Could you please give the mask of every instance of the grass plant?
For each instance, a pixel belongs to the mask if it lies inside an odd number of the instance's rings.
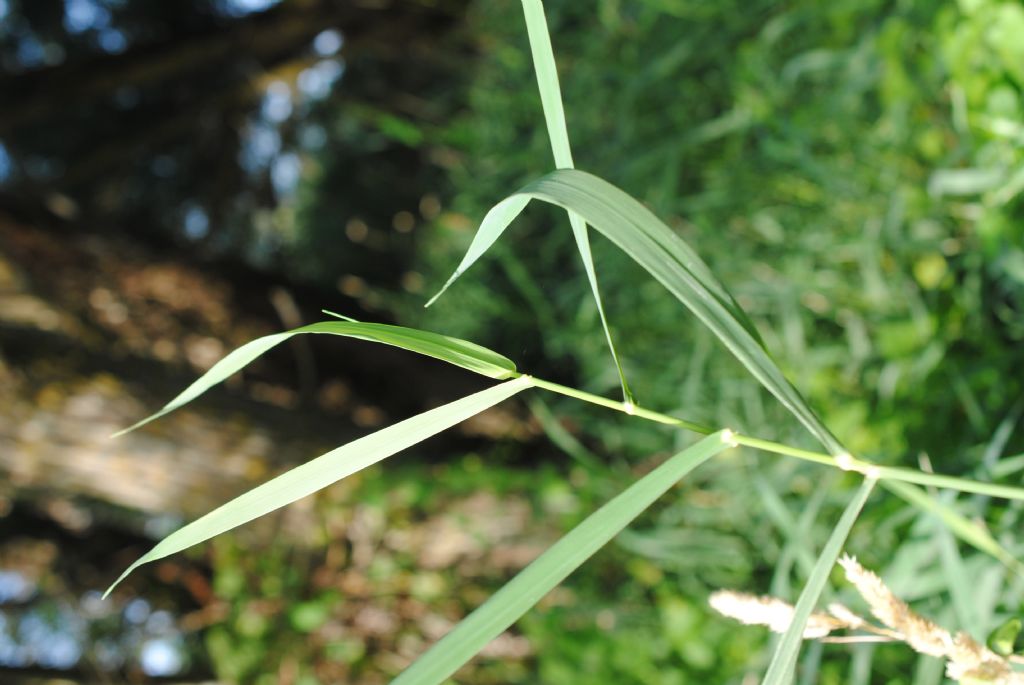
[[[679,452],[608,502],[537,559],[397,678],[395,683],[440,684],[691,471],[729,447],[743,447],[810,462],[856,475],[861,481],[816,559],[806,548],[799,548],[811,570],[762,682],[773,685],[791,682],[808,622],[847,539],[876,484],[945,524],[948,532],[1020,573],[1022,568],[1014,555],[982,526],[958,512],[936,488],[1024,502],[1024,488],[877,464],[851,453],[830,430],[776,364],[752,321],[695,250],[635,198],[602,179],[574,168],[554,58],[540,0],[522,0],[546,124],[557,169],[497,203],[484,218],[462,262],[432,302],[489,250],[533,199],[565,209],[621,384],[622,402],[521,373],[507,357],[472,343],[426,331],[350,321],[328,321],[261,338],[235,350],[158,412],[127,430],[138,428],[194,399],[291,335],[308,334],[342,335],[394,346],[434,357],[501,382],[493,387],[406,420],[334,450],[265,483],[166,537],[122,574],[118,582],[139,565],[172,554],[285,505],[383,459],[508,398],[531,389],[547,391],[627,414],[635,418],[707,435]],[[609,239],[689,310],[825,449],[819,452],[742,434],[724,427],[712,427],[637,405],[616,351],[602,304],[588,237],[588,224]]]

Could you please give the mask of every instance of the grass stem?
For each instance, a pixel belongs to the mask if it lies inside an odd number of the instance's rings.
[[[570,397],[659,423],[681,427],[691,431],[707,435],[717,431],[716,429],[639,407],[631,403],[616,401],[573,388],[534,377],[533,381],[535,386]]]
[[[1024,488],[995,484],[895,467],[883,466],[845,454],[834,455],[802,449],[760,438],[748,436],[733,432],[733,439],[736,444],[760,450],[859,473],[881,480],[897,481],[1009,499],[1024,500]],[[613,400],[580,390],[534,377],[533,384],[537,387],[593,404],[658,423],[675,426],[706,435],[719,430],[711,427],[640,407],[630,403]]]

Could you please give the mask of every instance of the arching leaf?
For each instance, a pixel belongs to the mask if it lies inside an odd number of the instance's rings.
[[[256,339],[232,351],[156,413],[115,434],[117,436],[136,429],[190,402],[215,385],[223,381],[269,350],[298,334],[331,334],[387,344],[436,358],[500,381],[517,376],[515,364],[505,357],[493,351],[470,342],[431,332],[391,325],[350,321],[325,321]]]

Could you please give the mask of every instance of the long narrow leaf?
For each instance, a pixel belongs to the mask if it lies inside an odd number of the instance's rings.
[[[563,169],[554,172],[528,185],[491,209],[484,219],[473,243],[449,283],[466,270],[483,253],[478,244],[491,245],[525,206],[524,199],[535,198],[578,213],[589,224],[612,240],[660,282],[701,320],[769,391],[773,393],[832,454],[845,453],[843,447],[816,415],[766,352],[751,321],[695,252],[688,245],[638,201],[608,182],[582,171]]]
[[[523,0],[524,14],[544,116],[556,167],[570,169],[574,167],[557,70],[543,7],[541,0]],[[578,214],[569,210],[568,215],[576,244],[594,299],[609,349],[617,369],[625,401],[633,405],[634,399],[629,387],[609,329],[598,284],[590,246],[586,223]]]
[[[1000,561],[1019,575],[1024,576],[1024,566],[980,525],[964,516],[948,505],[930,496],[919,488],[909,483],[891,480],[882,480],[881,485],[907,502],[926,512],[933,514],[943,521],[950,530],[958,537],[979,550],[988,554]]]
[[[848,505],[825,545],[797,602],[791,622],[780,643],[770,664],[762,685],[785,685],[791,682],[806,623],[823,590],[828,577],[851,530],[862,508],[877,481],[871,478],[866,478],[854,497]]]
[[[514,622],[690,471],[731,445],[731,438],[726,430],[707,437],[689,448],[678,453],[603,506],[546,551],[457,626],[393,681],[393,685],[433,685],[441,683]]]
[[[921,472],[905,468],[897,467],[877,466],[876,473],[880,479],[888,482],[896,481],[964,492],[980,494],[985,496],[1016,500],[1024,500],[1024,488],[974,480],[966,478]]]
[[[395,424],[333,450],[293,469],[243,494],[166,537],[149,552],[132,564],[108,590],[106,595],[133,570],[141,565],[183,550],[295,501],[424,440],[532,386],[532,379],[528,376],[521,376]]]
[[[547,129],[556,167],[570,169],[574,167],[557,70],[543,6],[542,0],[522,0],[524,14],[535,72]]]
[[[261,337],[235,349],[156,413],[115,434],[117,436],[134,430],[186,404],[235,373],[269,350],[297,334],[330,334],[383,343],[440,359],[474,372],[502,381],[517,375],[515,364],[500,354],[470,342],[430,332],[390,325],[349,321],[327,321],[301,327],[293,330]]]

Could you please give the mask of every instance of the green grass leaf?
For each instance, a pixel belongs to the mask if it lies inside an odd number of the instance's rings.
[[[896,480],[882,480],[882,486],[922,511],[935,515],[958,537],[979,550],[997,559],[1019,575],[1024,576],[1024,565],[994,539],[988,531],[978,524],[914,485]]]
[[[532,57],[548,133],[556,167],[570,169],[574,167],[557,70],[542,2],[538,0],[523,0],[523,7]],[[618,373],[625,401],[631,404],[635,403],[611,335],[604,309],[592,256],[586,224],[580,216],[569,210],[569,218],[574,237],[595,302],[607,343]],[[500,234],[500,229],[491,240],[473,241],[478,253],[469,260],[470,264],[491,245]],[[525,202],[520,206],[513,202],[504,209],[508,215],[506,225],[514,219],[525,206]],[[462,270],[457,270],[438,294],[428,302],[427,306],[433,303],[460,274]]]
[[[875,471],[880,479],[888,482],[895,481],[977,494],[999,498],[1015,500],[1024,500],[1024,488],[959,477],[928,473],[900,467],[877,466]]]
[[[678,453],[607,503],[552,546],[458,625],[393,681],[393,685],[432,685],[441,683],[511,625],[544,596],[617,534],[685,475],[708,459],[732,445],[728,432],[723,431],[714,434]]]
[[[556,167],[570,169],[574,167],[557,70],[543,6],[542,0],[522,0],[524,14],[535,72],[547,129]]]
[[[219,361],[202,376],[169,402],[159,411],[129,427],[114,434],[115,437],[136,429],[186,404],[235,373],[269,350],[297,334],[331,334],[387,344],[436,358],[500,381],[517,376],[515,363],[493,351],[470,342],[430,332],[390,325],[358,322],[349,320],[319,322],[288,331],[258,338],[234,350]]]
[[[845,510],[821,552],[796,604],[792,620],[777,649],[770,664],[762,685],[786,685],[792,680],[804,629],[809,616],[823,591],[829,575],[850,532],[863,506],[876,483],[874,479],[866,478]]]
[[[521,376],[410,418],[328,452],[277,477],[243,494],[169,535],[129,567],[106,592],[104,597],[137,567],[188,548],[302,498],[444,430],[532,386],[532,378]]]
[[[744,365],[833,454],[845,453],[843,447],[811,409],[768,354],[751,321],[694,250],[638,201],[608,182],[582,171],[561,169],[529,184],[514,195],[499,203],[488,213],[467,253],[449,283],[463,273],[501,234],[531,199],[538,199],[578,213],[583,219],[618,245],[696,315]]]

